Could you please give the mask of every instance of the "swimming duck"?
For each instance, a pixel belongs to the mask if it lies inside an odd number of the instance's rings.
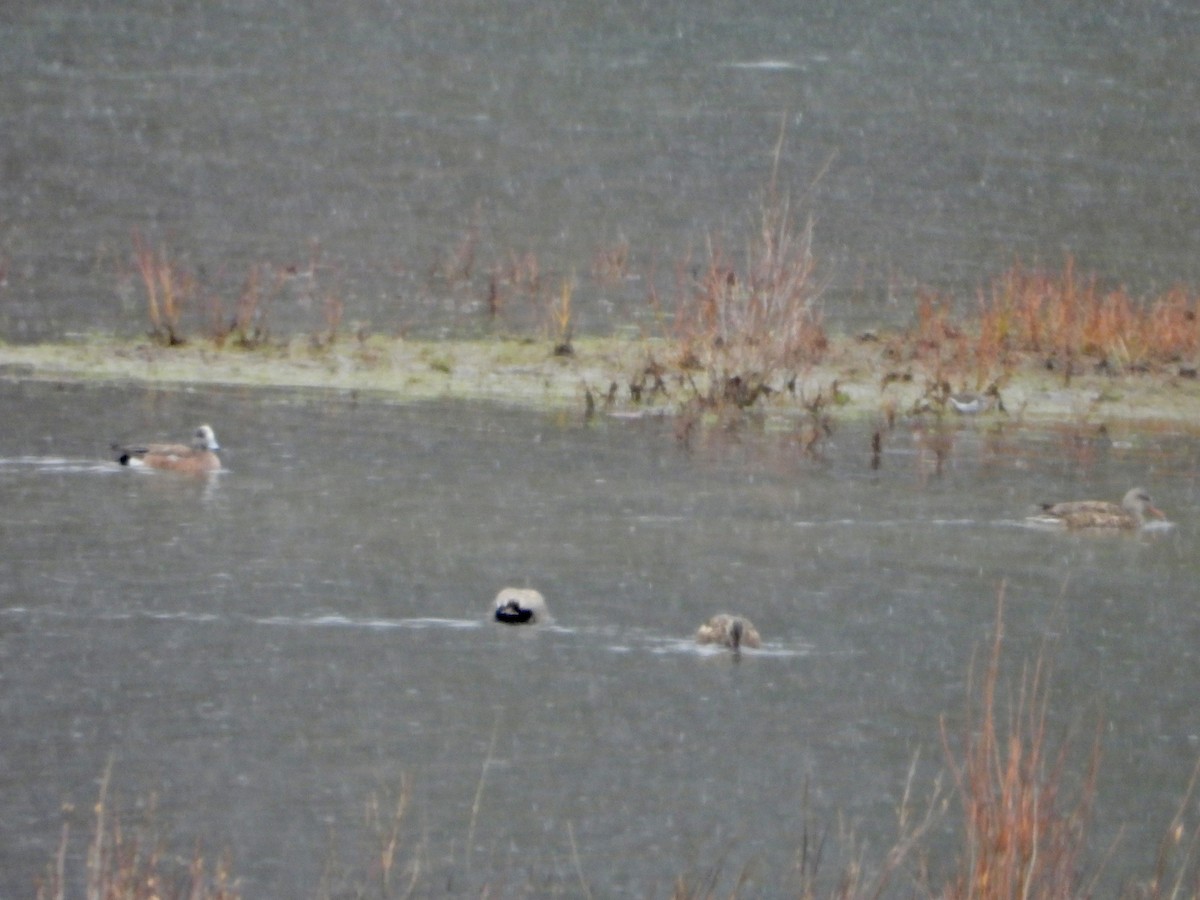
[[[141,466],[185,472],[198,473],[217,471],[222,467],[216,452],[220,448],[212,428],[205,424],[198,427],[194,433],[190,444],[171,444],[113,445],[112,449],[118,453],[118,463],[128,466]]]
[[[533,589],[523,589],[507,587],[501,590],[497,595],[494,602],[494,617],[496,621],[514,625],[540,622],[548,618],[548,612],[544,598],[541,593]]]
[[[696,634],[696,642],[700,644],[720,644],[737,652],[742,645],[756,649],[761,646],[761,638],[758,631],[749,620],[741,616],[722,613],[713,616],[699,628]]]
[[[1126,493],[1120,504],[1104,501],[1074,501],[1042,504],[1043,512],[1038,516],[1033,517],[1034,521],[1051,524],[1060,524],[1072,529],[1138,529],[1144,525],[1147,515],[1161,519],[1165,518],[1164,514],[1152,504],[1150,496],[1145,489],[1134,487]]]

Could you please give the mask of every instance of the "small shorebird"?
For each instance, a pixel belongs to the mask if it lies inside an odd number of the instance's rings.
[[[494,617],[496,621],[508,624],[530,624],[545,621],[548,617],[548,610],[542,594],[536,590],[506,587],[497,594],[494,603]]]
[[[128,466],[142,466],[191,473],[201,473],[217,471],[222,467],[216,452],[220,448],[212,428],[206,424],[197,427],[190,444],[154,444],[112,445],[112,449],[118,454],[118,463]]]
[[[713,616],[699,628],[696,634],[696,642],[700,644],[720,644],[736,652],[743,646],[757,648],[761,646],[761,638],[758,631],[749,620],[741,616],[722,613]]]
[[[983,393],[963,392],[950,394],[947,399],[949,403],[958,413],[970,415],[988,411],[995,407],[1001,412],[1006,412],[999,390],[996,385],[992,383]]]
[[[1163,520],[1164,514],[1152,504],[1151,498],[1145,489],[1134,487],[1126,493],[1120,504],[1104,501],[1073,501],[1042,504],[1042,513],[1030,519],[1035,523],[1063,525],[1071,529],[1123,529],[1130,530],[1142,528],[1148,515]]]

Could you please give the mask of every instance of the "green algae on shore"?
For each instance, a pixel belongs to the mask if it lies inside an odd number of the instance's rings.
[[[611,412],[674,412],[705,388],[703,372],[681,368],[679,348],[668,340],[634,337],[576,338],[570,355],[558,355],[549,341],[495,338],[427,341],[375,337],[314,348],[307,339],[245,351],[198,340],[169,348],[150,341],[93,336],[74,341],[28,345],[0,344],[0,378],[12,381],[273,387],[341,392],[401,403],[443,399],[488,401],[535,409],[562,410],[602,404]],[[1027,421],[1106,420],[1128,422],[1168,422],[1181,427],[1200,427],[1200,380],[1182,373],[1101,374],[1077,375],[1067,379],[1030,361],[1005,375],[1001,394],[1007,415]],[[806,366],[792,384],[759,401],[767,414],[784,418],[806,414],[805,402],[821,394],[835,398],[838,416],[850,419],[909,412],[922,406],[934,380],[917,366],[905,369],[904,377],[893,377],[897,364],[886,359],[875,342],[835,337],[821,362]]]

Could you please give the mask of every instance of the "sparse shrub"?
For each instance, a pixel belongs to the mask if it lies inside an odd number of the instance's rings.
[[[480,240],[480,209],[477,205],[468,224],[454,245],[447,250],[439,250],[431,270],[431,276],[442,280],[451,285],[470,281],[473,273]]]
[[[537,255],[532,250],[521,253],[510,250],[505,258],[494,263],[489,271],[485,308],[489,318],[495,320],[509,307],[509,298],[523,293],[536,314],[544,314],[546,310],[542,306],[542,273]]]
[[[344,313],[344,302],[337,293],[326,293],[323,299],[322,307],[324,318],[324,330],[316,337],[321,346],[332,346],[336,339]]]
[[[198,847],[187,862],[166,854],[154,831],[153,823],[134,829],[126,829],[118,812],[110,808],[108,792],[111,767],[104,772],[95,809],[95,822],[86,855],[85,896],[93,900],[239,900],[240,895],[227,857],[220,857],[210,868]],[[66,858],[70,837],[69,828],[64,824],[55,860],[36,885],[36,900],[62,900],[67,894]]]
[[[620,283],[628,277],[629,271],[629,260],[630,246],[628,240],[622,237],[613,244],[599,248],[593,253],[591,269],[591,276],[598,284],[609,285]]]
[[[168,345],[184,344],[180,323],[184,307],[196,291],[196,279],[171,260],[165,247],[156,249],[146,241],[138,230],[134,229],[132,236],[134,248],[134,261],[146,292],[148,317],[150,321],[152,337]]]
[[[564,278],[561,283],[559,295],[556,300],[551,302],[548,312],[549,323],[554,337],[554,355],[559,356],[573,356],[574,350],[571,342],[573,329],[572,320],[572,298],[574,290],[574,278]]]
[[[942,894],[946,897],[1005,900],[1015,897],[1068,898],[1083,896],[1083,860],[1100,756],[1098,730],[1074,796],[1068,796],[1069,741],[1051,747],[1047,719],[1049,685],[1044,656],[1039,656],[1023,674],[1006,716],[996,710],[996,693],[1000,680],[1000,652],[1003,641],[1003,587],[997,605],[995,635],[981,684],[969,681],[968,706],[960,737],[956,742],[943,720],[942,739],[948,766],[960,799],[963,819],[960,831],[962,844],[956,872]]]
[[[769,191],[762,205],[757,229],[748,242],[744,264],[740,269],[712,238],[707,244],[705,261],[697,273],[684,282],[676,316],[676,330],[681,345],[680,366],[700,368],[707,373],[707,384],[697,397],[706,407],[734,406],[743,410],[782,388],[805,365],[818,361],[827,344],[819,305],[820,289],[815,277],[811,219],[798,227],[787,199]]]
[[[240,290],[229,331],[238,345],[249,348],[257,346],[267,340],[269,331],[267,323],[271,300],[279,294],[283,283],[283,273],[270,266],[256,264],[250,268]],[[264,274],[270,284],[270,288],[264,287]]]

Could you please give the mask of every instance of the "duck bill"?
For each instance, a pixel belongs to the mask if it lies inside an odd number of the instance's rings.
[[[1150,515],[1161,520],[1165,520],[1165,514],[1160,510],[1152,505],[1148,505],[1146,512]]]

